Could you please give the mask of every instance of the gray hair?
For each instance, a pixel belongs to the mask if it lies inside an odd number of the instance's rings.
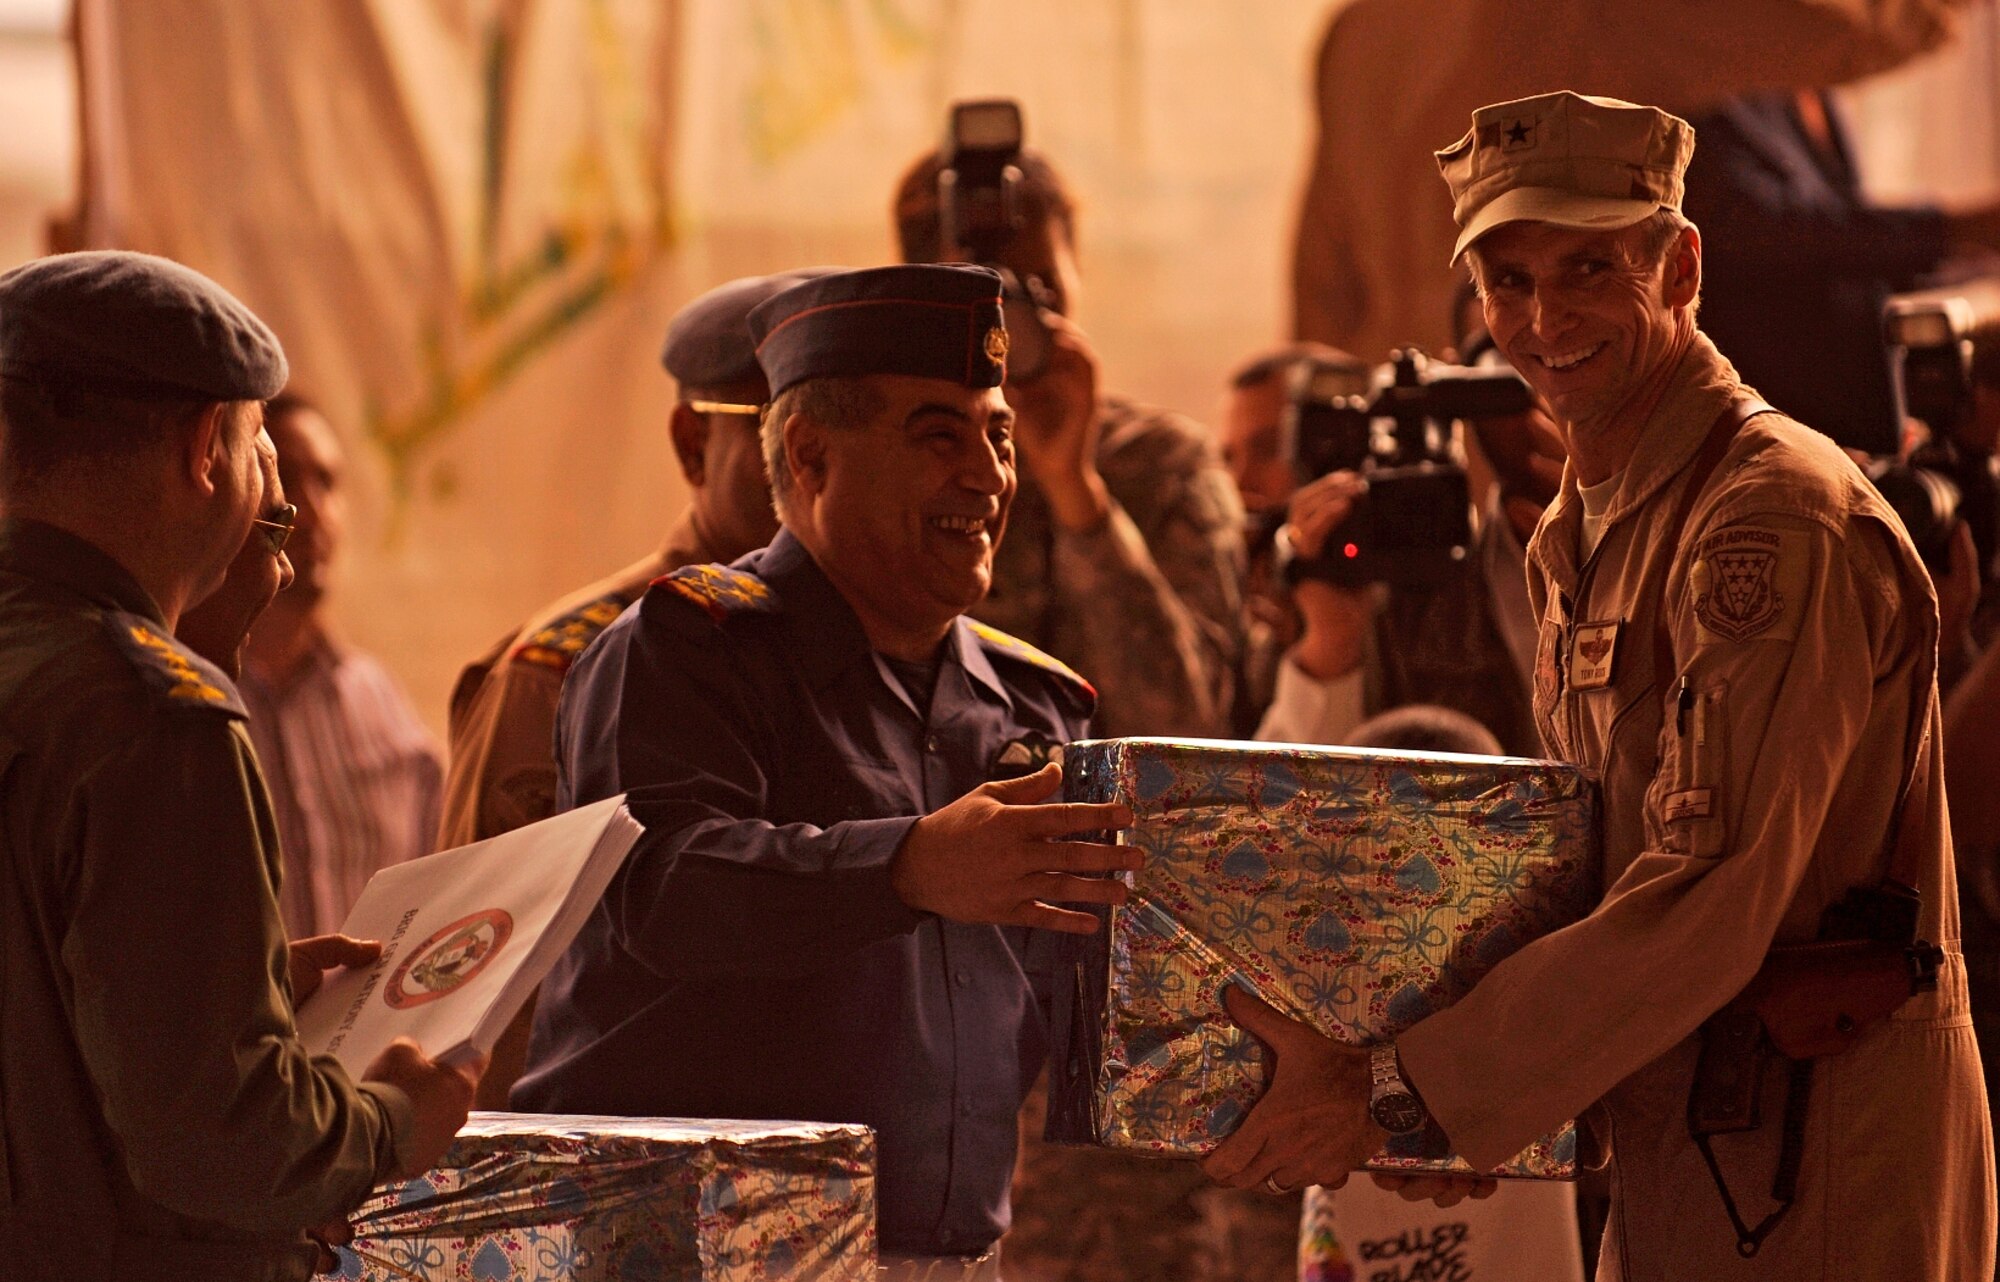
[[[862,377],[831,377],[805,380],[783,391],[766,406],[760,425],[760,440],[774,507],[781,520],[789,515],[790,500],[796,483],[785,454],[783,427],[793,415],[801,415],[829,430],[852,430],[865,426],[869,420],[882,412],[885,402],[879,390]]]

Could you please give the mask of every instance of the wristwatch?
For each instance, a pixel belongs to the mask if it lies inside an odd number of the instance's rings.
[[[1428,1112],[1414,1091],[1402,1077],[1394,1044],[1386,1041],[1372,1047],[1370,1053],[1371,1091],[1368,1110],[1375,1123],[1393,1135],[1403,1135],[1422,1129],[1429,1120]]]

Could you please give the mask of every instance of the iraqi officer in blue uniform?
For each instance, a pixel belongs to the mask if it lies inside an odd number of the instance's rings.
[[[1056,903],[1120,903],[1125,886],[1100,874],[1137,866],[1130,849],[1072,838],[1129,824],[1124,806],[1048,804],[1060,787],[1055,748],[1084,734],[1096,696],[1084,679],[1029,646],[961,616],[985,595],[1016,483],[1012,414],[1000,393],[1007,344],[997,276],[978,267],[902,266],[825,276],[767,300],[750,318],[774,398],[762,436],[781,530],[771,544],[729,566],[694,566],[661,578],[590,647],[569,675],[557,719],[562,802],[574,806],[626,791],[648,834],[545,986],[515,1107],[543,1111],[867,1122],[879,1136],[879,1239],[886,1263],[924,1277],[997,1277],[990,1248],[1006,1227],[1018,1108],[1044,1060],[1044,981],[1058,932],[1089,933],[1097,918]]]

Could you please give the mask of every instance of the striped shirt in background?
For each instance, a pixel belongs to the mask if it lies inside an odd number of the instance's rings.
[[[442,763],[436,743],[388,672],[373,657],[323,638],[281,688],[246,668],[239,685],[247,709],[252,740],[268,781],[283,850],[284,874],[279,904],[290,938],[337,931],[368,878],[378,869],[431,852],[441,807]]]

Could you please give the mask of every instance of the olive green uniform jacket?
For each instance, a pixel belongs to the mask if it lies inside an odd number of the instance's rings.
[[[1637,442],[1590,557],[1579,557],[1580,502],[1572,473],[1529,548],[1529,591],[1541,621],[1533,706],[1548,753],[1598,772],[1603,792],[1602,901],[1587,919],[1531,943],[1497,967],[1461,1002],[1418,1024],[1398,1040],[1410,1077],[1461,1153],[1476,1166],[1497,1165],[1540,1133],[1602,1101],[1615,1191],[1599,1278],[1683,1282],[1690,1279],[1991,1279],[1996,1192],[1989,1118],[1968,1010],[1938,728],[1935,594],[1906,532],[1852,462],[1826,438],[1774,413],[1742,425],[1674,540],[1671,516],[1704,438],[1725,407],[1752,394],[1707,339],[1698,336]],[[1815,1061],[1797,1200],[1752,1261],[1741,1259],[1718,1192],[1685,1125],[1700,1024],[1748,985],[1772,944],[1812,940],[1825,907],[1888,872],[1886,839],[1914,737],[1927,725],[1928,774],[1903,811],[1922,837],[1920,934],[1946,949],[1936,992],[1915,997],[1844,1053]],[[1715,1141],[1732,1192],[1752,1225],[1771,1209],[1788,1068],[1774,1055],[1764,1083],[1764,1127]],[[1658,627],[1666,628],[1672,669],[1656,671]]]
[[[395,1164],[395,1136],[410,1134],[408,1097],[382,1084],[355,1085],[332,1059],[310,1059],[295,1036],[276,886],[281,866],[271,810],[234,688],[223,674],[174,641],[150,597],[116,562],[89,544],[46,524],[0,524],[0,1275],[14,1281],[196,1276],[208,1282],[305,1278],[315,1257],[302,1231],[345,1217]]]

